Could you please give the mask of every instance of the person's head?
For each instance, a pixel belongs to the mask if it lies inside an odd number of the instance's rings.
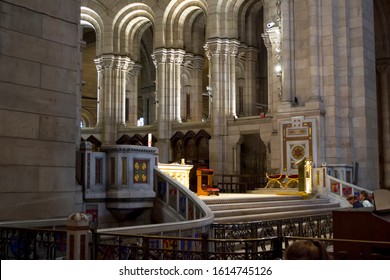
[[[360,193],[360,200],[369,200],[369,196],[367,192],[364,190],[363,189]]]
[[[346,198],[348,202],[352,205],[357,201],[356,196],[354,195],[350,195]]]
[[[322,242],[315,240],[298,240],[293,243],[286,248],[284,255],[284,259],[289,260],[327,260],[331,259],[331,258],[324,245]]]

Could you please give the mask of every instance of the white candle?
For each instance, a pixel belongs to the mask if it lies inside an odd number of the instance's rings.
[[[150,132],[148,135],[148,147],[151,147],[152,145],[152,135]]]

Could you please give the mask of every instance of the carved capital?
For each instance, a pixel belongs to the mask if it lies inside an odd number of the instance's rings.
[[[115,56],[113,55],[103,55],[100,57],[95,59],[95,64],[98,71],[101,71],[105,69],[113,68],[114,66]]]
[[[152,55],[153,62],[156,68],[157,68],[159,64],[165,64],[167,60],[167,53],[166,49],[158,49],[160,50],[156,50]]]

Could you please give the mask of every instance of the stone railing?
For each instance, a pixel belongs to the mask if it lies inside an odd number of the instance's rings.
[[[355,195],[359,198],[360,191],[364,190],[365,191],[370,195],[374,194],[373,193],[372,191],[352,184],[341,180],[336,178],[329,175],[327,175],[326,186],[329,195],[333,198],[337,200],[342,204],[340,205],[346,207],[350,206],[348,202],[346,201],[346,197],[350,195]]]

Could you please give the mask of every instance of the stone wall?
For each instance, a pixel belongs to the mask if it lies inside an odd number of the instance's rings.
[[[0,151],[0,220],[57,217],[64,217],[78,210],[77,188],[75,181],[75,160],[76,144],[79,138],[77,105],[78,101],[80,81],[80,56],[79,31],[80,5],[79,1],[42,0],[38,1],[22,0],[0,1]]]

